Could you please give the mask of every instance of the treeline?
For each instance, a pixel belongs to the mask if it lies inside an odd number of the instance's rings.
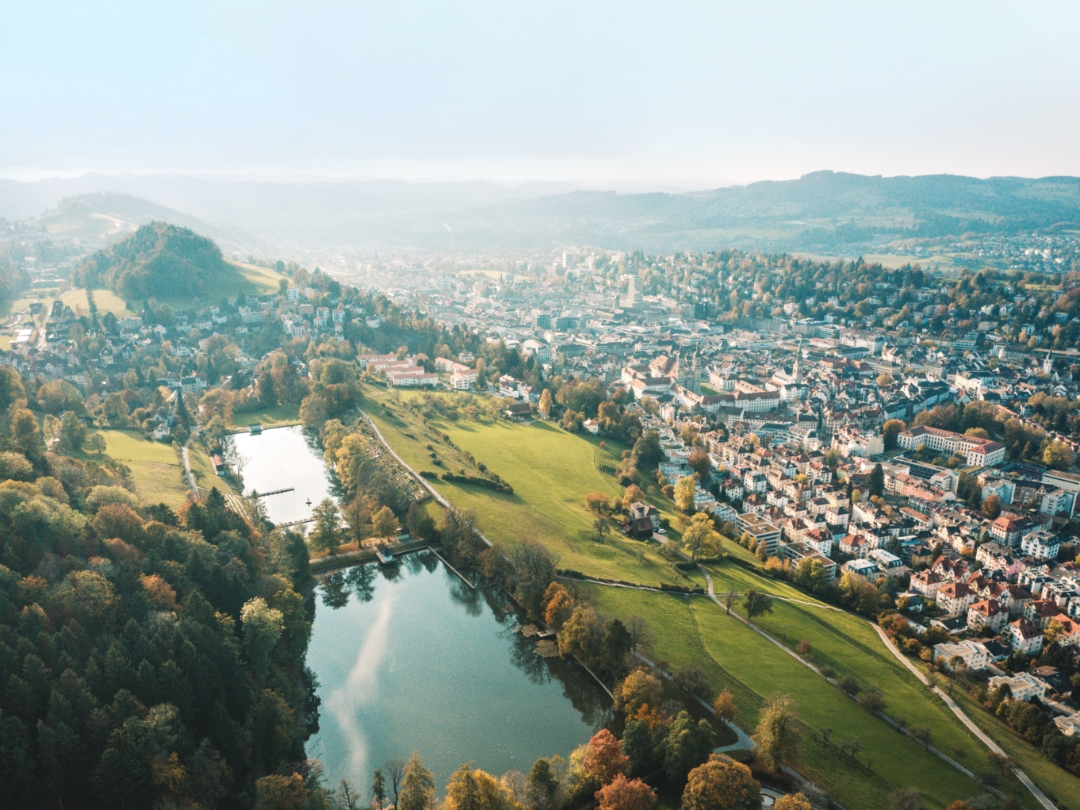
[[[0,683],[0,791],[11,807],[250,808],[261,781],[270,775],[307,780],[303,743],[318,727],[314,677],[304,664],[312,617],[306,548],[299,534],[263,531],[229,509],[216,489],[202,502],[176,512],[164,505],[144,506],[131,493],[122,468],[47,451],[38,420],[19,396],[13,370],[4,369],[6,397],[0,397],[0,461],[19,476],[0,482]]]

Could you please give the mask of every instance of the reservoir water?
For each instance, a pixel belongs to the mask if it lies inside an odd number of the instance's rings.
[[[264,493],[292,487],[293,491],[268,496],[262,499],[268,518],[277,524],[310,518],[313,507],[330,495],[331,484],[322,458],[318,450],[312,447],[300,426],[266,429],[259,436],[246,433],[233,434],[232,439],[237,453],[243,460],[244,495],[250,495],[252,491]]]
[[[333,574],[318,587],[316,615],[307,661],[320,683],[320,730],[308,743],[308,756],[322,760],[331,787],[344,777],[366,792],[374,769],[393,759],[407,759],[416,748],[432,771],[440,794],[451,772],[466,761],[497,776],[511,769],[526,773],[537,758],[557,754],[565,757],[611,719],[611,700],[582,668],[559,659],[546,659],[534,653],[534,641],[512,631],[523,620],[508,610],[506,597],[498,589],[482,584],[474,591],[431,552],[406,555],[390,566],[361,566]]]

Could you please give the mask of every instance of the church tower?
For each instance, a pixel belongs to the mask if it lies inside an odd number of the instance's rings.
[[[1053,370],[1053,360],[1051,356],[1051,352],[1048,350],[1047,355],[1042,364],[1042,369],[1044,373],[1048,375],[1052,374]]]
[[[801,363],[802,351],[802,342],[800,337],[797,346],[797,351],[795,360],[793,364],[791,375],[796,385],[800,385],[803,384]]]

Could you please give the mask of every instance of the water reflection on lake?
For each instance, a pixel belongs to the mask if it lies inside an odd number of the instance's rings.
[[[308,753],[323,762],[330,786],[344,778],[366,787],[371,782],[371,771],[391,759],[405,759],[418,748],[441,791],[451,772],[466,761],[497,775],[509,770],[527,771],[536,758],[558,754],[564,756],[611,720],[611,700],[580,667],[534,654],[534,643],[511,630],[520,622],[516,613],[505,614],[506,596],[490,585],[471,590],[430,551],[408,555],[389,567],[363,566],[332,574],[318,590],[318,604],[307,663],[319,677],[322,702],[319,732],[308,743]]]
[[[232,438],[236,451],[243,460],[244,495],[249,495],[253,491],[264,493],[293,487],[294,491],[272,495],[262,499],[268,518],[275,523],[290,522],[309,518],[314,507],[323,499],[330,496],[331,484],[322,458],[318,450],[310,446],[301,426],[267,429],[257,436],[246,433],[235,434]]]

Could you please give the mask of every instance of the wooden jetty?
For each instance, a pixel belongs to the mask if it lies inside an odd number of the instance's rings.
[[[279,494],[290,492],[296,489],[293,487],[285,488],[267,492],[253,492],[251,497],[258,497],[260,498],[269,496]]]

